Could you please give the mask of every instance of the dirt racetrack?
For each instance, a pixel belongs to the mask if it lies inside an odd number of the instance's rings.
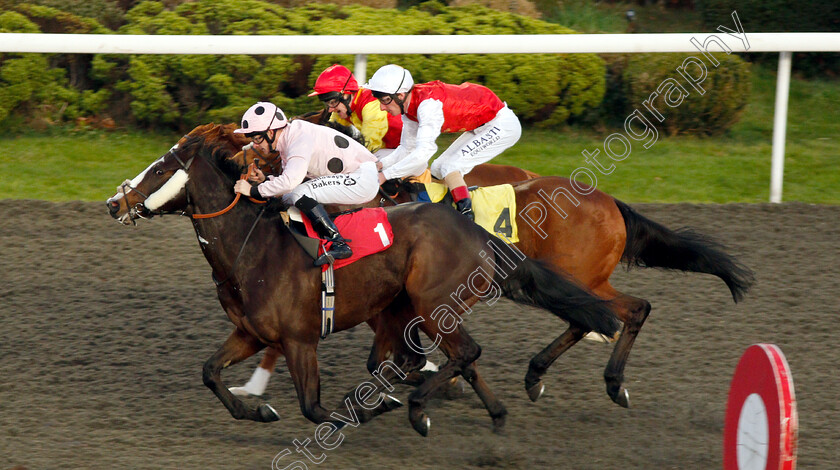
[[[585,341],[561,357],[545,377],[546,393],[538,403],[530,403],[522,385],[529,358],[554,338],[564,326],[553,316],[506,302],[476,309],[465,324],[484,349],[479,363],[487,381],[509,409],[506,433],[492,434],[490,419],[472,391],[455,400],[434,400],[428,408],[432,421],[430,436],[423,439],[410,428],[405,407],[357,428],[343,429],[345,439],[338,448],[324,452],[313,443],[307,447],[323,460],[318,466],[294,451],[294,440],[312,439],[315,426],[302,416],[284,365],[270,382],[266,398],[284,418],[272,424],[235,421],[201,381],[201,366],[229,334],[231,326],[218,303],[208,269],[188,219],[172,217],[139,222],[137,227],[120,227],[107,214],[104,203],[58,203],[0,200],[0,469],[97,468],[270,469],[275,455],[288,448],[293,452],[276,463],[281,469],[303,459],[309,468],[364,469],[415,468],[717,469],[721,467],[723,420],[730,378],[743,349],[756,342],[776,343],[785,353],[792,369],[800,420],[799,469],[837,469],[840,413],[837,335],[840,282],[840,207],[797,204],[771,205],[633,205],[643,214],[670,227],[691,226],[721,241],[756,273],[757,283],[744,303],[734,304],[725,285],[715,277],[639,269],[617,272],[613,278],[616,288],[651,301],[654,309],[636,343],[625,374],[632,408],[620,409],[605,395],[602,374],[610,349],[606,346]],[[319,348],[322,376],[322,403],[335,407],[346,391],[369,378],[365,365],[372,334],[363,326],[328,337]],[[258,360],[254,358],[225,372],[228,385],[242,385]],[[405,399],[410,388],[398,386],[398,396]]]

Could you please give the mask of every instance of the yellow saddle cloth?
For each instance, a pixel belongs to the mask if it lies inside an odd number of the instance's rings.
[[[516,212],[516,200],[513,187],[509,184],[497,185],[499,186],[480,187],[470,192],[476,223],[490,233],[500,236],[512,243],[519,242],[518,230],[515,218]],[[443,184],[431,182],[425,182],[426,190],[432,202],[436,203],[441,201],[447,193],[447,187]]]

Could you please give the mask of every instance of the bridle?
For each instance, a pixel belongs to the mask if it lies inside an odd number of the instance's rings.
[[[240,248],[236,257],[231,265],[230,272],[233,272],[257,224],[262,217],[267,206],[264,205],[261,209],[250,228]],[[241,193],[237,193],[233,201],[225,208],[216,212],[204,214],[195,214],[189,215],[193,220],[198,219],[206,219],[220,216],[228,212],[238,203],[241,198]],[[196,156],[192,155],[186,162],[180,158],[175,151],[171,148],[167,155],[171,155],[178,163],[183,171],[187,172],[192,164]],[[144,199],[135,204],[135,209],[140,206],[151,216],[178,213],[178,211],[149,211],[145,206],[141,206],[149,197],[138,190],[138,192]],[[214,272],[211,277],[217,287],[226,283],[232,276],[232,274],[220,282],[216,277]],[[267,201],[262,201],[249,197],[252,202],[265,205]],[[190,206],[190,194],[188,190],[186,193],[187,201],[186,205]],[[142,215],[141,211],[137,211],[136,215],[142,218],[148,218]],[[180,210],[180,215],[188,215],[184,210]],[[243,173],[239,179],[244,179],[248,176]],[[136,191],[129,183],[128,187]],[[213,166],[214,170],[219,171],[219,169]]]
[[[186,215],[186,211],[154,211],[149,209],[144,204],[149,196],[130,184],[131,180],[127,180],[119,186],[118,191],[124,195],[128,193],[127,188],[143,197],[138,201],[129,209],[130,219],[134,225],[136,218],[148,219],[154,216],[162,216],[168,214]],[[184,171],[188,171],[195,158],[195,154],[185,162],[174,152],[174,147],[167,152],[164,158],[170,154],[179,164]],[[189,204],[189,193],[187,193],[188,202]]]
[[[252,145],[248,144],[242,148],[243,156],[243,166],[247,161],[247,151],[251,150],[258,155],[252,160],[255,166],[265,173],[264,168],[268,167],[270,170],[270,174],[278,174],[277,166],[281,166],[282,162],[278,165],[278,161],[281,161],[281,156],[279,153],[272,159],[270,161],[265,158],[261,159],[262,154],[256,150],[254,150]]]

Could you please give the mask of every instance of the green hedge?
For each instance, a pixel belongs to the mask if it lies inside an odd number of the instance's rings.
[[[14,118],[12,112],[37,118],[42,126],[68,118],[73,118],[79,115],[80,93],[68,86],[65,69],[50,66],[50,54],[28,54],[0,53],[0,122],[8,127],[7,119]],[[7,11],[0,14],[0,33],[20,32],[27,33],[36,33],[40,31],[37,25],[18,12]],[[31,122],[26,125],[32,125],[37,123]]]
[[[715,68],[701,53],[693,56],[704,61],[708,73],[704,81],[697,85],[706,92],[701,95],[677,70],[689,56],[685,54],[631,54],[622,73],[627,105],[649,114],[642,105],[668,78],[674,79],[688,95],[679,105],[667,106],[663,96],[655,97],[653,106],[663,114],[665,120],[656,126],[670,135],[682,134],[713,135],[722,133],[738,121],[746,106],[750,92],[750,65],[736,55],[714,54],[720,65]],[[689,73],[700,76],[693,66],[687,66]],[[680,93],[675,91],[675,102]]]
[[[74,106],[80,112],[102,112],[125,124],[138,124],[145,127],[192,128],[197,122],[237,120],[248,106],[258,100],[272,100],[293,115],[319,107],[317,100],[306,96],[319,73],[334,62],[352,66],[353,56],[137,55],[96,55],[89,61],[85,84]],[[572,30],[530,18],[473,5],[459,8],[448,8],[437,2],[428,2],[405,11],[319,4],[290,9],[257,0],[199,0],[168,9],[160,2],[142,2],[126,13],[119,34],[244,34],[253,35],[408,34],[571,34]],[[454,83],[471,81],[487,85],[509,104],[524,122],[547,126],[561,124],[598,106],[604,95],[604,62],[594,54],[524,54],[448,55],[369,55],[368,74],[387,63],[397,63],[411,70],[416,82],[439,80]]]
[[[746,33],[769,32],[840,32],[840,1],[831,0],[697,0],[697,6],[702,15],[703,22],[707,30],[715,30],[719,24],[734,28],[731,13],[736,11]],[[840,76],[840,53],[799,53],[795,54],[792,62],[794,70],[802,73],[807,76]],[[778,53],[758,53],[747,55],[751,60],[775,64],[778,59]]]

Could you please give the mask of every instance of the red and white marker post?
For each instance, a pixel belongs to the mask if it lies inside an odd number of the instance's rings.
[[[772,344],[756,344],[747,348],[736,367],[730,389],[725,415],[723,470],[794,470],[796,466],[796,456],[798,432],[798,422],[792,377],[787,361],[779,348]]]

